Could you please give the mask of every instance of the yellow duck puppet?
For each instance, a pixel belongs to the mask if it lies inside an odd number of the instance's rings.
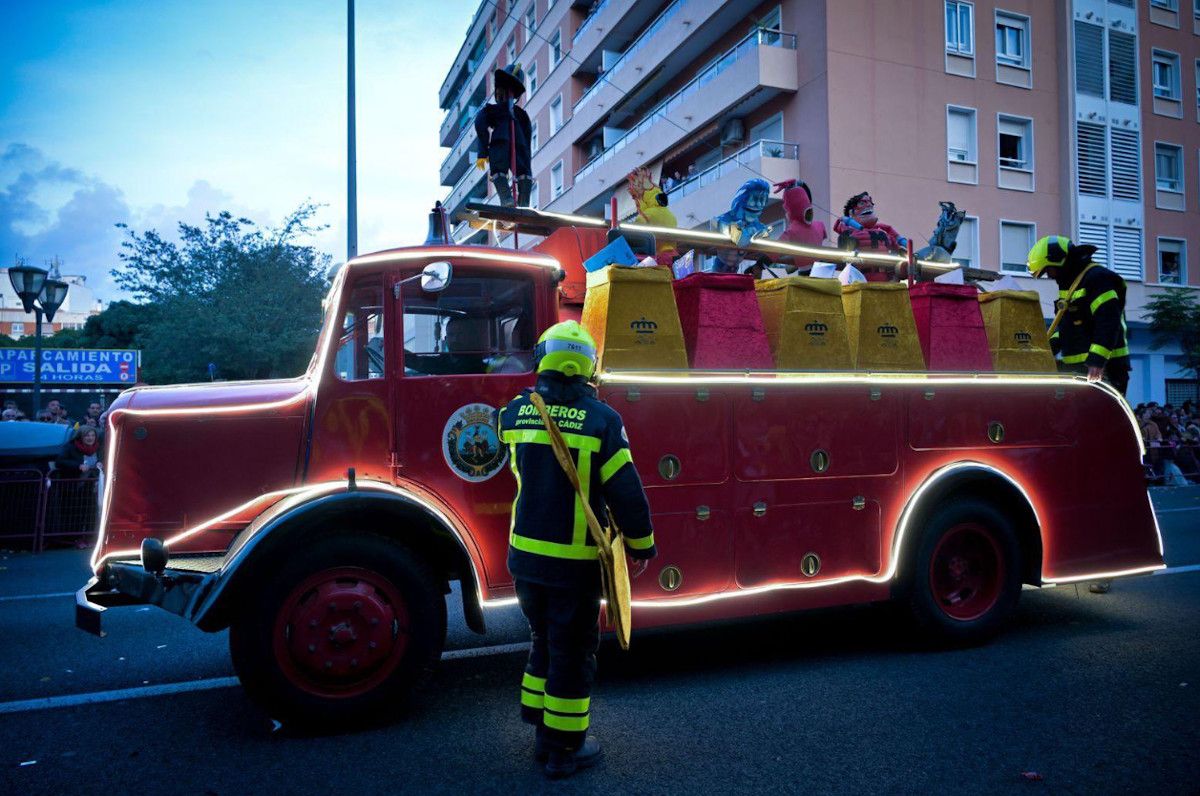
[[[638,209],[637,219],[641,223],[654,226],[676,228],[678,224],[676,218],[668,206],[668,196],[652,178],[648,169],[641,167],[630,173],[627,177],[629,191]],[[672,241],[659,242],[656,248],[656,261],[661,265],[671,265],[678,253]]]

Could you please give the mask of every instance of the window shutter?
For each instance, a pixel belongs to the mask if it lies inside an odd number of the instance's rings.
[[[1076,88],[1079,93],[1104,98],[1103,45],[1104,28],[1076,20],[1074,24],[1075,40],[1075,68]]]
[[[953,109],[948,112],[947,121],[947,140],[948,160],[974,160],[973,153],[973,135],[971,135],[971,117],[968,113]],[[963,154],[960,159],[959,154]]]
[[[1001,254],[1002,266],[1005,270],[1016,271],[1024,271],[1028,253],[1033,243],[1031,236],[1032,229],[1029,225],[1019,224],[1001,223]]]
[[[1077,176],[1079,193],[1089,195],[1102,197],[1107,195],[1107,159],[1105,155],[1105,129],[1103,125],[1085,122],[1077,122]]]
[[[1113,128],[1111,132],[1112,164],[1112,198],[1134,201],[1141,201],[1140,161],[1140,133],[1136,131]]]
[[[953,262],[969,267],[975,266],[978,262],[976,254],[977,223],[976,219],[965,218],[960,226],[955,249],[952,255]]]
[[[1109,30],[1109,101],[1137,105],[1136,66],[1136,37],[1132,34]]]
[[[1100,263],[1108,262],[1108,226],[1104,224],[1079,223],[1079,238],[1078,243],[1095,246],[1097,251],[1093,258]]]
[[[1143,280],[1142,230],[1138,228],[1115,226],[1113,230],[1113,250],[1110,267],[1125,279]]]

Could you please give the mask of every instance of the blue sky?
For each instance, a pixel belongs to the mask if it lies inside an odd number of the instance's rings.
[[[37,2],[0,0],[0,239],[0,261],[7,265],[17,253],[39,264],[58,254],[67,273],[84,273],[103,299],[117,297],[109,276],[122,237],[112,224],[123,221],[138,229],[173,230],[177,221],[200,222],[205,213],[228,209],[271,225],[307,198],[328,205],[319,218],[331,226],[315,242],[340,261],[345,255],[345,3],[338,0],[192,0],[113,0],[109,2]],[[438,146],[437,89],[464,36],[477,0],[357,0],[359,251],[420,242],[425,234],[427,209],[442,195],[437,172],[445,151]]]

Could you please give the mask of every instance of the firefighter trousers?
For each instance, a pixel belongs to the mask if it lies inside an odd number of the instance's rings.
[[[596,654],[599,644],[600,585],[598,577],[595,583],[571,588],[552,586],[518,579],[515,583],[519,604],[530,625],[531,648],[522,681],[521,696],[521,715],[523,720],[538,727],[538,736],[550,745],[562,749],[578,749],[585,740],[590,721],[590,695],[596,672]]]

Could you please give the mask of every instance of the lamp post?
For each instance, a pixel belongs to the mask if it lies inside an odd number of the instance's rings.
[[[33,397],[33,414],[35,418],[40,406],[41,366],[41,339],[43,314],[51,324],[55,314],[65,300],[69,287],[67,283],[57,278],[57,273],[51,277],[46,270],[23,264],[19,264],[9,269],[9,277],[14,290],[20,299],[25,312],[35,314],[35,343]]]

